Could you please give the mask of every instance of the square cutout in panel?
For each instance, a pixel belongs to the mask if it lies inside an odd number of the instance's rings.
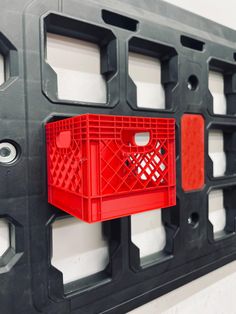
[[[42,87],[45,95],[54,102],[65,103],[69,103],[74,105],[113,106],[118,103],[119,97],[115,92],[119,87],[119,79],[117,75],[117,48],[116,39],[111,30],[86,22],[51,13],[45,17],[42,27],[44,34],[44,41],[42,51],[43,58],[42,63]]]
[[[161,213],[161,209],[157,210],[154,210],[147,212],[134,215],[131,216],[131,240],[139,249],[141,264],[149,263],[159,259],[163,251],[166,244],[166,234],[165,229],[162,223]]]
[[[17,50],[15,46],[9,41],[7,37],[5,37],[0,31],[0,86],[6,83],[10,84],[10,81],[13,81],[19,74],[19,70],[18,66],[19,58]]]
[[[100,49],[97,44],[82,40],[63,36],[55,34],[49,33],[47,35],[47,62],[57,74],[58,94],[59,99],[65,99],[84,102],[89,102],[106,103],[107,99],[106,81],[105,80],[101,73],[101,62]]]
[[[209,192],[208,199],[208,218],[211,223],[213,227],[213,236],[215,240],[219,240],[231,235],[235,234],[235,223],[236,215],[235,211],[236,199],[236,186],[227,186],[221,188],[221,187],[214,189]]]
[[[213,114],[224,115],[235,115],[236,113],[235,105],[236,97],[236,64],[216,59],[211,59],[209,63],[209,67],[208,88],[212,98],[211,100],[212,104],[211,110]]]
[[[211,129],[210,131],[209,129],[208,145],[208,149],[209,155],[213,163],[213,177],[217,177],[224,176],[226,171],[226,154],[224,150],[224,135],[222,130],[218,129]]]
[[[102,232],[102,223],[88,224],[73,218],[67,218],[54,221],[52,228],[52,265],[63,273],[63,282],[66,284],[92,275],[100,272],[104,270],[109,262],[108,243],[104,238]]]
[[[220,114],[225,115],[227,112],[227,102],[226,97],[224,91],[224,77],[222,73],[215,71],[209,71],[209,89],[212,95],[213,99],[213,113],[216,114]]]
[[[155,42],[150,41],[135,37],[129,40],[129,46],[128,69],[129,75],[127,87],[127,99],[129,104],[134,108],[140,108],[160,110],[169,110],[173,108],[173,91],[178,79],[178,67],[177,54],[174,48]]]
[[[236,126],[233,124],[226,123],[212,123],[209,130],[208,137],[208,152],[209,156],[212,161],[212,169],[208,166],[208,172],[211,177],[227,177],[236,175],[236,165],[235,161],[236,157],[235,149],[236,141]]]
[[[225,231],[224,230],[226,223],[226,213],[224,205],[224,194],[222,189],[215,189],[217,190],[213,190],[209,193],[208,200],[208,217],[213,227],[214,237],[216,237],[219,232]]]
[[[11,218],[5,217],[0,217],[0,275],[9,272],[16,264],[23,254],[22,242],[23,236],[23,229],[20,224]]]
[[[161,64],[159,59],[137,53],[129,52],[129,74],[132,79],[136,85],[137,93],[137,107],[160,109],[165,109],[165,93],[164,88],[161,82]]]

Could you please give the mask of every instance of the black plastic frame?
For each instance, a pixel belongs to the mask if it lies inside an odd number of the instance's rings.
[[[219,127],[226,133],[236,127],[234,110],[225,115],[213,115],[213,100],[208,87],[208,74],[213,60],[221,60],[219,64],[213,62],[213,69],[223,71],[226,77],[225,94],[234,101],[235,93],[235,31],[160,1],[151,1],[147,6],[145,1],[129,0],[109,3],[105,0],[29,0],[7,1],[0,0],[1,7],[0,18],[0,39],[1,53],[7,47],[5,55],[14,55],[8,62],[12,71],[9,80],[0,87],[0,140],[7,139],[18,144],[21,152],[18,162],[7,165],[0,165],[0,217],[6,217],[15,227],[16,255],[20,258],[0,276],[0,302],[1,314],[29,313],[62,314],[89,313],[125,313],[139,306],[236,259],[235,206],[234,188],[236,181],[233,165],[235,159],[234,140],[226,139],[225,144],[230,150],[231,156],[228,160],[228,165],[232,170],[231,174],[218,178],[212,178],[212,163],[208,155],[208,128]],[[159,117],[175,117],[176,123],[177,206],[162,210],[162,219],[165,227],[167,242],[162,254],[152,262],[139,259],[139,249],[132,243],[130,217],[110,221],[103,224],[103,231],[109,242],[110,261],[105,271],[83,282],[79,281],[63,286],[62,273],[51,265],[51,224],[59,217],[64,220],[65,214],[48,204],[47,199],[45,136],[44,126],[48,120],[89,113]],[[72,37],[87,39],[91,29],[92,41],[99,41],[98,36],[107,34],[110,39],[102,57],[103,72],[108,78],[108,104],[85,103],[60,100],[56,98],[56,74],[45,62],[45,20],[49,31]],[[140,53],[154,53],[164,61],[162,82],[167,85],[166,110],[138,108],[136,104],[135,87],[128,76],[128,53],[130,41]],[[181,184],[181,116],[186,113],[202,114],[205,121],[205,184],[202,190],[184,193]],[[224,189],[227,220],[225,234],[219,239],[214,239],[213,229],[208,217],[208,196],[210,189]],[[117,25],[106,24],[102,18],[102,10],[106,10],[127,18]],[[121,27],[129,18],[138,22],[136,31]],[[188,78],[195,75],[199,84],[195,90],[189,89]],[[181,44],[181,35],[193,39],[186,47]],[[50,15],[55,17],[56,21],[47,21]],[[86,27],[81,36],[81,25]]]

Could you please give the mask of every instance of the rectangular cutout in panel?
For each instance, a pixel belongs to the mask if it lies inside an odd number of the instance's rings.
[[[107,99],[107,91],[105,78],[101,75],[101,63],[100,48],[97,44],[82,40],[67,37],[51,33],[47,33],[47,61],[49,64],[57,74],[58,94],[58,99],[96,103],[106,103]]]
[[[194,38],[182,35],[180,38],[180,39],[182,46],[195,50],[199,51],[203,51],[205,43],[196,39],[194,39]]]
[[[182,170],[182,186],[185,191],[189,191],[201,189],[204,185],[205,180],[204,176],[205,174],[204,167],[205,169],[204,160],[204,118],[200,115],[188,114],[184,114],[181,120],[181,148]]]
[[[224,91],[224,77],[223,73],[215,71],[209,71],[209,79],[208,83],[209,85],[209,89],[212,95],[213,99],[213,113],[216,114],[220,114],[224,115],[227,114],[227,102],[226,97]]]
[[[229,115],[235,116],[236,110],[235,103],[236,99],[235,82],[236,64],[232,62],[224,61],[217,59],[210,59],[209,64],[209,69],[208,88],[213,100],[209,102],[210,108],[214,114]]]
[[[210,131],[209,129],[208,144],[208,152],[211,159],[213,163],[213,176],[215,177],[224,176],[226,171],[226,154],[224,150],[224,135],[222,130],[218,129],[211,129]]]
[[[226,212],[224,206],[224,193],[222,189],[216,189],[218,190],[213,190],[209,193],[208,200],[208,217],[213,226],[214,235],[218,232],[224,231],[224,230],[226,223]]]
[[[105,23],[121,28],[131,31],[136,31],[137,29],[138,21],[131,18],[127,17],[123,15],[117,14],[117,13],[106,10],[102,10],[102,18]]]
[[[4,219],[0,219],[0,258],[3,255],[10,246],[10,236],[9,223]]]
[[[141,108],[165,109],[165,91],[163,86],[161,82],[161,63],[159,59],[152,57],[140,54],[140,53],[129,52],[129,74],[136,86],[137,92],[137,106]]]
[[[161,209],[157,210],[154,210],[147,212],[134,215],[131,216],[131,239],[134,244],[139,248],[140,252],[140,258],[141,260],[146,257],[153,255],[155,259],[155,254],[160,252],[164,249],[166,242],[166,235],[164,227],[162,223],[161,213]]]
[[[5,69],[4,62],[4,58],[0,53],[0,85],[2,85],[5,81]]]
[[[52,242],[53,244],[52,265],[63,273],[63,282],[66,284],[76,280],[81,279],[100,272],[104,270],[109,262],[108,245],[102,234],[102,223],[88,224],[73,218],[67,218],[65,219],[55,221],[52,226]]]

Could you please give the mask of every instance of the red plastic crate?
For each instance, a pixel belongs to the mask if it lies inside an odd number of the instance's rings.
[[[175,119],[173,119],[103,115],[86,114],[46,124],[47,148],[48,185],[48,199],[51,204],[86,222],[97,222],[129,215],[153,209],[167,207],[175,205],[176,199],[175,152]],[[150,140],[146,146],[138,146],[135,141],[135,133],[149,132]]]

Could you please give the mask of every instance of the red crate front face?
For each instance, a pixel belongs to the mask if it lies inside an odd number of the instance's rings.
[[[98,115],[87,114],[47,124],[47,149],[48,171],[49,202],[77,217],[89,222],[100,221],[120,217],[147,210],[166,207],[175,205],[175,124],[174,119],[168,119]],[[135,140],[135,136],[140,133],[149,133],[149,142],[144,146],[139,146]]]

